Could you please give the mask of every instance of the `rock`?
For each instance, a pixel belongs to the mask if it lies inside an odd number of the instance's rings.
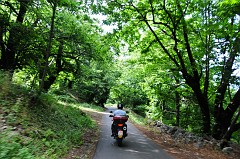
[[[168,136],[162,140],[164,141],[162,142],[169,143],[169,141],[171,141],[173,146],[185,145],[186,144],[192,145],[193,150],[194,149],[199,149],[207,148],[211,147],[213,151],[224,152],[220,155],[224,155],[226,154],[230,156],[235,156],[240,152],[240,148],[238,144],[236,146],[232,143],[228,141],[228,145],[226,145],[226,144],[222,146],[222,140],[217,140],[215,139],[211,136],[199,134],[196,134],[192,132],[189,132],[176,126],[170,126],[166,125],[160,121],[155,121],[149,120],[149,122],[154,123],[156,125],[152,125],[155,129],[164,135]],[[240,159],[239,156],[236,157]]]
[[[17,131],[11,131],[7,134],[11,137],[18,136],[19,134],[19,132]]]
[[[170,135],[174,135],[177,130],[178,130],[177,127],[173,127],[171,128],[166,132],[169,133]]]
[[[171,128],[168,126],[163,124],[160,128],[161,128],[162,132],[166,132]]]
[[[4,130],[8,128],[9,127],[5,125],[1,127],[0,130]]]
[[[172,136],[176,139],[181,138],[183,138],[183,133],[176,131],[174,135]]]
[[[159,127],[163,125],[162,122],[158,121],[156,123],[157,128],[158,127]]]
[[[194,143],[194,146],[197,148],[203,148],[204,147],[204,143],[202,142],[196,142],[198,143]]]
[[[223,152],[227,154],[231,153],[233,150],[233,148],[231,147],[226,147],[222,149]]]

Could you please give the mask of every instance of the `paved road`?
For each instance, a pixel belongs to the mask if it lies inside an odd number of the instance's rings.
[[[129,122],[127,122],[128,128],[128,135],[123,141],[122,147],[118,147],[117,144],[116,140],[111,137],[111,124],[112,122],[108,112],[111,110],[115,110],[113,108],[109,108],[109,110],[103,116],[101,123],[101,134],[100,139],[98,143],[95,155],[93,159],[172,159],[169,155],[156,144],[151,140],[147,138],[136,128]]]

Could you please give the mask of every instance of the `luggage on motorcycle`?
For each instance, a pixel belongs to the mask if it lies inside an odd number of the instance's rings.
[[[128,121],[128,117],[126,116],[114,116],[113,119],[114,121],[121,122],[123,123]]]

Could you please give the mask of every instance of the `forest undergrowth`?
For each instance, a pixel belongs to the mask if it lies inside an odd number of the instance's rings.
[[[37,158],[35,159],[49,158],[53,159],[62,157],[75,147],[80,147],[83,143],[83,136],[86,132],[91,131],[97,132],[96,122],[92,120],[90,116],[83,112],[80,108],[85,106],[89,109],[101,109],[88,104],[82,104],[68,95],[63,94],[53,95],[43,93],[40,95],[25,88],[13,84],[7,80],[7,77],[3,76],[0,80],[0,154],[0,158],[21,158],[28,159]]]

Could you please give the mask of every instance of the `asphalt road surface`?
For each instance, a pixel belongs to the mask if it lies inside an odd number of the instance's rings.
[[[171,157],[155,143],[144,135],[136,128],[129,122],[127,122],[128,128],[128,135],[123,141],[123,143],[121,147],[118,146],[116,140],[111,137],[111,130],[112,118],[109,117],[110,111],[111,110],[116,110],[113,108],[109,108],[108,110],[103,116],[101,123],[101,134],[97,147],[96,152],[93,159],[172,159],[172,157]]]

